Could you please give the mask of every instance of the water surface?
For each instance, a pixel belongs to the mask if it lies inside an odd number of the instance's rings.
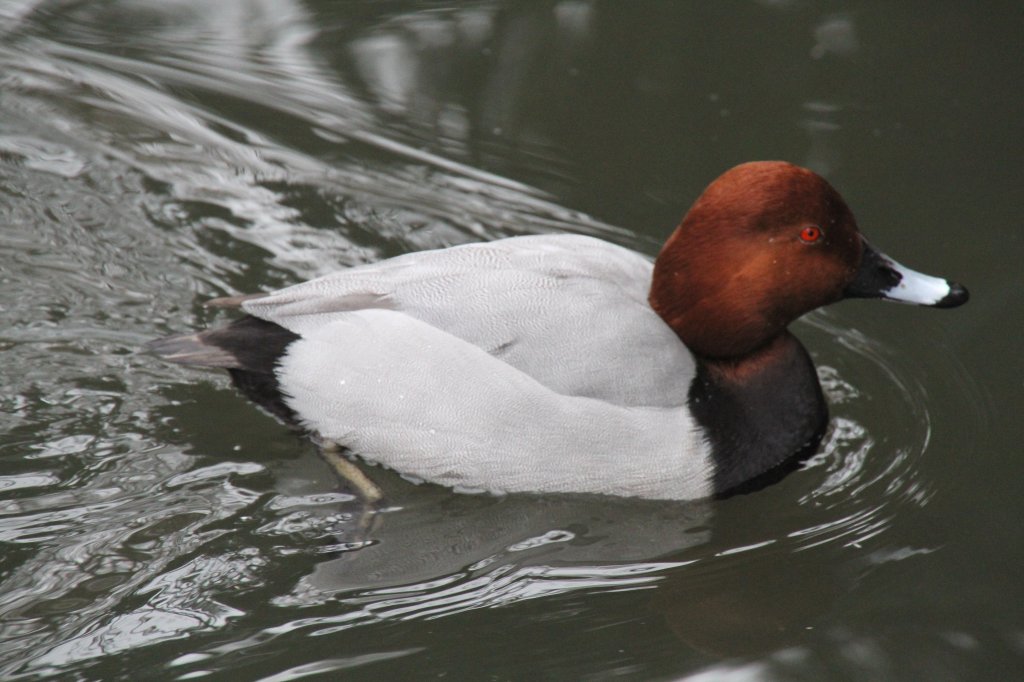
[[[1019,167],[1022,156],[1020,14],[1017,4],[900,6],[814,2],[630,3],[569,1],[529,3],[201,1],[53,2],[24,0],[0,6],[0,421],[0,669],[4,678],[151,679],[447,678],[452,679],[1011,679],[1024,653],[1020,464],[1023,300]],[[704,185],[735,162],[783,158],[821,171],[843,192],[870,239],[904,263],[965,282],[974,299],[954,312],[852,301],[802,319],[794,328],[814,357],[832,407],[831,431],[807,467],[767,490],[717,503],[669,504],[584,496],[470,496],[410,483],[387,471],[366,469],[387,494],[382,508],[369,509],[304,442],[238,397],[221,376],[170,366],[138,352],[147,339],[224,320],[201,305],[208,297],[280,287],[333,269],[420,249],[529,233],[572,232],[599,236],[652,255]]]

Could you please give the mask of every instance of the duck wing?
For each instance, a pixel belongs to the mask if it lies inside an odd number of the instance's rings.
[[[304,338],[358,310],[383,310],[401,313],[479,348],[559,394],[600,399],[618,405],[678,406],[684,404],[694,369],[693,359],[674,333],[646,303],[652,268],[650,261],[631,251],[594,238],[571,234],[522,237],[408,254],[380,262],[351,268],[262,296],[239,300],[242,310]]]

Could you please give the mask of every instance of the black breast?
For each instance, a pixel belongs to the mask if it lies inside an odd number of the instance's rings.
[[[780,480],[816,451],[827,426],[828,412],[812,361],[804,348],[796,338],[786,333],[752,356],[736,361],[698,360],[698,373],[690,391],[689,404],[693,414],[708,436],[715,466],[714,487],[717,498],[753,491]]]

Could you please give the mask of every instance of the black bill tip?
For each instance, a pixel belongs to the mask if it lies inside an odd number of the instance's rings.
[[[957,307],[967,302],[970,296],[968,290],[963,286],[957,283],[949,282],[949,293],[943,298],[934,304],[934,307],[943,308],[950,308]]]

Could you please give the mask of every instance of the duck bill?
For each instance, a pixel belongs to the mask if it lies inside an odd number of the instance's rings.
[[[848,298],[881,298],[887,300],[912,304],[944,308],[956,307],[966,302],[969,297],[968,291],[961,285],[945,279],[922,274],[902,265],[880,252],[864,240],[864,250],[860,266],[854,278],[844,291],[844,296]]]

